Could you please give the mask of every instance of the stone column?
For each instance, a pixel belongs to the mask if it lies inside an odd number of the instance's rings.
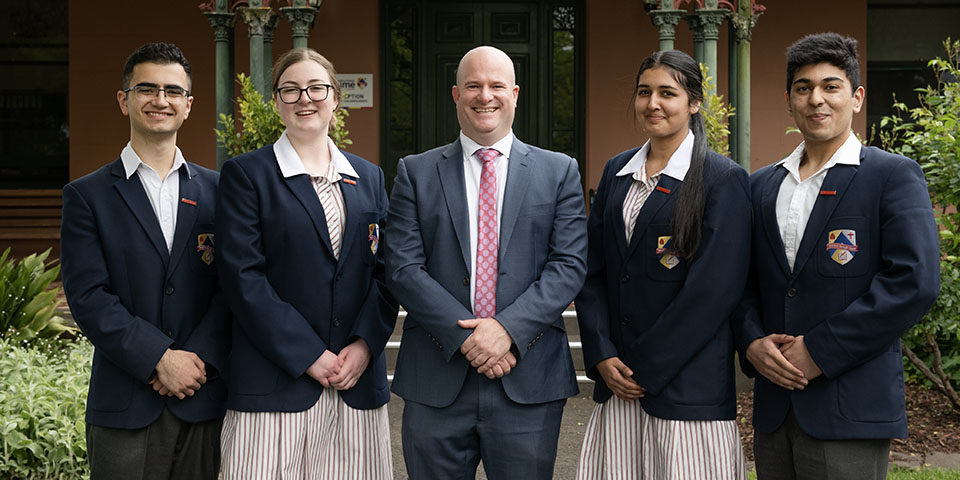
[[[757,5],[752,1],[740,0],[736,14],[730,15],[731,25],[736,30],[737,70],[737,91],[736,120],[737,152],[735,160],[748,171],[750,171],[750,152],[751,148],[750,141],[751,104],[750,93],[750,67],[751,61],[750,54],[752,31],[756,25],[758,17],[765,7]]]
[[[227,0],[217,0],[216,5],[216,11],[204,12],[214,31],[216,62],[215,73],[216,97],[215,103],[216,109],[217,129],[223,129],[219,124],[220,115],[233,115],[233,67],[232,63],[233,41],[233,32],[236,19],[235,14],[227,12]],[[216,152],[216,169],[220,169],[228,156],[225,148],[217,145]]]
[[[704,38],[702,26],[702,21],[699,15],[695,13],[696,14],[687,14],[684,17],[692,34],[694,45],[693,58],[700,63],[704,63]]]
[[[286,19],[290,22],[292,28],[293,48],[308,48],[309,29],[316,15],[316,7],[307,6],[305,0],[294,0],[293,6],[280,8],[281,13],[285,15]],[[317,8],[321,1],[317,0]]]
[[[714,79],[714,90],[709,93],[715,93],[716,86],[719,84],[717,58],[717,45],[719,34],[719,28],[727,14],[726,10],[705,8],[696,10],[696,14],[699,19],[699,25],[701,33],[703,45],[702,49],[703,53],[702,58],[697,60],[703,63],[708,67],[709,73]]]
[[[241,7],[237,9],[248,28],[248,33],[250,40],[250,74],[251,80],[258,92],[265,97],[269,97],[269,70],[271,66],[266,60],[265,33],[269,28],[269,35],[272,41],[272,25],[276,25],[273,18],[276,14],[268,7],[262,7],[260,0],[250,0],[250,7]]]
[[[659,30],[659,50],[670,50],[674,48],[675,31],[676,27],[685,13],[683,10],[677,10],[671,9],[665,10],[661,8],[660,10],[654,10],[649,12],[653,25]]]

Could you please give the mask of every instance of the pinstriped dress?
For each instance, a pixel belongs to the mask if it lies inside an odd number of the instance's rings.
[[[634,479],[639,480],[685,480],[689,479],[746,480],[747,472],[736,424],[734,420],[671,420],[654,417],[646,413],[638,400],[627,401],[613,395],[605,403],[597,404],[587,425],[576,477],[582,480]],[[639,211],[659,181],[660,174],[646,177],[645,163],[633,175],[634,181],[624,200],[623,210],[626,241],[629,246]]]

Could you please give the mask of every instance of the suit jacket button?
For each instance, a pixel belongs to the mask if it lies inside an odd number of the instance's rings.
[[[624,316],[621,321],[620,323],[625,326],[629,324],[629,321],[627,317],[625,316]]]
[[[173,332],[170,330],[168,329],[164,331],[165,335],[167,335],[169,337],[173,337]]]
[[[621,279],[622,283],[626,283],[630,281],[631,278],[630,277],[628,274],[624,274]]]
[[[164,293],[167,295],[171,295],[175,292],[175,288],[172,286],[168,285],[164,290]]]
[[[796,288],[790,288],[787,293],[787,297],[792,298],[796,296],[797,294],[798,293]]]
[[[470,281],[468,277],[463,277],[462,282],[464,286],[469,286]]]
[[[335,327],[339,327],[341,324],[340,320],[338,318],[334,318],[333,325]]]

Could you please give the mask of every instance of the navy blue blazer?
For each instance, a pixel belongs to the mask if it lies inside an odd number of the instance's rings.
[[[823,375],[811,381],[804,390],[788,391],[756,375],[753,423],[758,432],[773,432],[781,425],[791,405],[800,426],[811,436],[822,439],[903,438],[907,435],[900,336],[926,313],[939,293],[939,242],[927,187],[921,168],[913,160],[871,147],[861,147],[859,166],[837,164],[828,171],[799,246],[793,271],[788,266],[776,216],[776,199],[787,169],[776,164],[756,171],[751,178],[754,217],[751,286],[747,289],[737,326],[737,343],[742,356],[750,342],[773,332],[805,336],[806,346]],[[854,257],[844,264],[834,260],[831,243],[839,242],[830,233],[845,230],[846,243],[855,245]],[[747,361],[743,370],[752,376],[757,373]]]
[[[220,296],[217,275],[219,259],[213,237],[218,173],[193,164],[180,168],[180,196],[174,241],[169,254],[159,222],[137,174],[127,179],[119,159],[63,187],[63,210],[61,232],[61,272],[66,295],[74,319],[95,347],[85,421],[104,427],[132,429],[146,427],[159,417],[165,407],[184,422],[201,422],[224,416],[226,389],[221,376],[229,349],[229,312]],[[149,382],[162,355],[169,348],[193,351],[206,363],[207,382],[193,396],[181,400],[156,394]]]
[[[316,403],[324,388],[305,372],[326,349],[334,353],[361,337],[371,349],[372,360],[353,388],[339,392],[346,403],[355,409],[377,408],[390,400],[383,350],[396,322],[397,306],[382,289],[383,265],[379,231],[386,217],[387,203],[382,169],[357,156],[343,152],[360,178],[344,177],[340,184],[346,212],[339,261],[333,254],[323,207],[307,174],[283,178],[272,144],[229,160],[222,168],[216,230],[221,254],[221,281],[227,303],[234,312],[233,347],[230,357],[228,408],[243,411],[304,411]]]
[[[516,345],[517,365],[501,381],[508,398],[522,404],[543,403],[575,395],[578,390],[562,314],[580,289],[585,275],[586,237],[584,204],[577,163],[566,155],[535,148],[515,139],[511,149],[500,223],[496,319],[504,326]],[[388,285],[408,313],[403,325],[403,333],[392,390],[403,398],[434,407],[450,406],[461,389],[470,365],[458,350],[473,330],[459,328],[457,320],[474,318],[470,305],[470,236],[461,142],[456,142],[399,161],[386,234]]]
[[[734,419],[736,414],[734,346],[730,321],[746,280],[750,243],[750,209],[747,172],[729,159],[710,151],[705,160],[703,178],[705,198],[701,243],[692,264],[682,260],[672,268],[661,262],[663,254],[657,252],[662,237],[670,236],[676,193],[683,183],[664,174],[640,210],[629,247],[626,242],[622,205],[633,180],[632,176],[615,176],[640,148],[631,149],[612,158],[606,166],[596,194],[588,225],[590,243],[586,284],[575,300],[588,376],[596,381],[594,400],[604,403],[612,394],[596,367],[601,360],[617,356],[634,371],[634,380],[648,392],[640,401],[645,411],[655,417],[678,420],[707,420]]]

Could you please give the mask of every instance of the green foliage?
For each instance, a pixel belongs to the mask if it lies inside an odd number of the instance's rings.
[[[58,288],[46,290],[59,273],[60,267],[53,261],[45,263],[51,249],[39,254],[32,254],[19,261],[9,257],[9,246],[0,256],[0,338],[7,338],[15,340],[29,340],[35,338],[48,338],[55,337],[65,332],[76,333],[77,329],[66,324],[64,319],[56,314]]]
[[[0,339],[0,402],[0,435],[2,442],[0,453],[0,479],[71,479],[89,478],[86,450],[84,416],[93,347],[89,342],[82,338],[77,340],[46,339],[27,344],[8,339]]]
[[[947,56],[929,61],[938,79],[937,85],[918,89],[919,107],[907,108],[905,104],[894,99],[895,115],[882,117],[879,124],[879,139],[885,148],[916,160],[924,170],[930,188],[941,236],[941,291],[937,301],[931,310],[911,332],[904,336],[905,352],[911,361],[914,374],[921,373],[925,379],[947,395],[956,408],[960,410],[960,395],[955,391],[960,385],[960,257],[960,215],[953,206],[960,206],[960,143],[957,139],[960,113],[960,41],[944,41]]]
[[[218,123],[222,128],[215,129],[218,146],[224,147],[230,157],[236,156],[276,142],[280,137],[285,128],[273,99],[265,100],[254,86],[249,76],[239,72],[236,82],[241,86],[241,95],[236,100],[241,128],[237,129],[236,121],[232,115],[221,114]],[[345,126],[345,119],[350,113],[345,109],[339,108],[334,111],[335,125],[328,133],[338,147],[343,148],[353,143],[346,137],[349,133]]]
[[[735,108],[724,101],[722,95],[710,92],[714,90],[713,78],[708,75],[708,67],[701,62],[700,66],[703,79],[702,84],[703,88],[704,100],[701,110],[704,119],[708,143],[711,149],[725,156],[730,156],[729,143],[729,118],[735,115]]]

